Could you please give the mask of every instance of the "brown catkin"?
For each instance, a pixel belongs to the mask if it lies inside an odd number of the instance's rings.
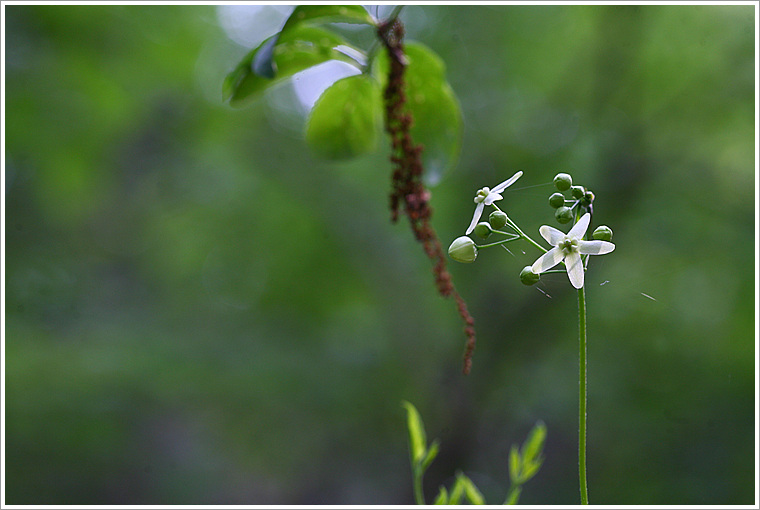
[[[392,152],[390,160],[393,165],[390,200],[391,218],[392,222],[397,222],[401,206],[408,219],[415,238],[422,243],[425,253],[433,264],[436,288],[441,296],[455,298],[458,312],[465,325],[464,331],[467,339],[465,348],[463,370],[466,375],[470,372],[475,344],[474,320],[468,311],[465,301],[456,291],[446,266],[446,259],[439,240],[430,222],[432,211],[429,205],[430,193],[422,184],[423,168],[421,157],[423,146],[414,144],[410,132],[414,118],[403,109],[406,102],[404,75],[406,64],[402,42],[404,34],[403,26],[397,18],[379,25],[378,34],[388,52],[390,63],[388,82],[384,92],[385,114],[385,127],[390,136]]]

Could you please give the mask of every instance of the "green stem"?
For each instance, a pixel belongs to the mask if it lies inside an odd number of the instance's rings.
[[[507,497],[503,505],[516,505],[518,501],[521,491],[521,485],[513,485],[510,489]]]
[[[487,244],[481,245],[476,245],[478,249],[494,246],[500,245],[517,240],[521,239],[520,238],[519,236],[515,236],[508,239],[503,240]]]
[[[414,470],[414,490],[415,500],[417,505],[425,505],[423,490],[422,479],[422,470],[418,468]]]
[[[518,235],[532,244],[540,250],[545,253],[548,251],[524,233],[507,215],[507,221],[509,226],[516,231]],[[492,204],[493,207],[502,212],[495,204]]]
[[[391,22],[397,18],[404,7],[404,5],[396,5],[386,20],[386,22]]]
[[[581,504],[588,505],[588,494],[586,474],[586,435],[587,407],[587,361],[586,357],[587,351],[586,317],[585,288],[581,287],[578,291],[579,315],[579,477]]]

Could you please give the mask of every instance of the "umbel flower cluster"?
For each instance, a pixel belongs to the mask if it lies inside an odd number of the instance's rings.
[[[605,225],[595,229],[590,240],[585,239],[593,213],[594,194],[582,186],[573,186],[571,175],[564,173],[557,174],[553,182],[557,191],[549,197],[549,205],[555,209],[555,219],[561,224],[574,223],[567,233],[547,225],[540,226],[539,234],[552,247],[547,250],[524,233],[495,203],[503,199],[502,192],[520,178],[524,172],[519,171],[511,177],[493,188],[484,187],[477,191],[474,200],[476,208],[465,235],[454,240],[448,250],[450,257],[456,261],[466,263],[474,262],[480,249],[501,245],[522,239],[527,241],[544,252],[532,265],[524,267],[520,274],[521,281],[528,286],[540,281],[540,274],[549,272],[562,263],[572,286],[580,290],[584,285],[585,273],[590,255],[603,255],[611,252],[616,248],[612,241],[612,230]],[[503,235],[504,239],[479,246],[468,235],[472,234],[485,240],[493,234]],[[486,222],[480,221],[486,206],[494,207]],[[511,231],[502,231],[506,227]],[[564,196],[567,191],[570,197]]]

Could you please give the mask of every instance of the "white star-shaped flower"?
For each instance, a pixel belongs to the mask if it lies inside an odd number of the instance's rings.
[[[485,206],[489,205],[498,200],[502,200],[503,198],[500,194],[501,192],[516,181],[524,172],[519,171],[511,177],[492,189],[485,187],[479,190],[475,196],[474,201],[477,205],[471,222],[466,231],[466,235],[468,235],[472,232],[479,221],[483,212]]]
[[[539,274],[552,268],[564,260],[570,283],[578,290],[584,286],[584,269],[581,257],[582,254],[599,255],[612,252],[616,247],[613,243],[599,240],[587,241],[583,239],[590,222],[591,215],[587,212],[571,229],[567,234],[547,225],[540,227],[539,231],[541,236],[554,247],[534,262],[530,269],[535,273]]]

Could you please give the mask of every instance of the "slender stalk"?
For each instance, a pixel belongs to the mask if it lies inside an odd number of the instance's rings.
[[[581,504],[588,505],[588,494],[586,474],[586,432],[587,410],[587,361],[586,357],[587,351],[586,317],[585,288],[581,287],[578,291],[579,315],[579,479]]]
[[[509,242],[515,241],[520,239],[520,237],[518,236],[513,236],[513,237],[503,240],[495,242],[482,245],[476,245],[479,249],[493,246],[502,245]]]
[[[404,5],[396,5],[386,20],[386,22],[391,22],[397,18],[404,7]]]
[[[415,500],[417,505],[425,505],[423,489],[422,482],[422,474],[421,469],[417,468],[414,473],[414,490]]]
[[[517,486],[512,486],[509,491],[507,498],[503,504],[506,505],[516,505],[522,489],[518,484]]]
[[[510,227],[522,238],[526,240],[532,244],[540,250],[545,253],[548,251],[528,236],[507,216],[507,222]],[[494,204],[492,204],[493,207],[502,212],[505,212],[500,209]]]

